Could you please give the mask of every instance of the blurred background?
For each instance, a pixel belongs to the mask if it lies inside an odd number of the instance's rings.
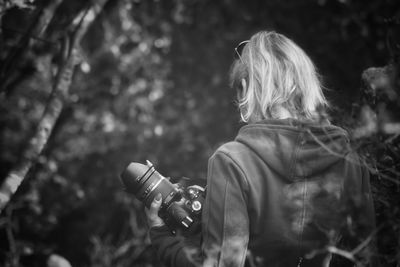
[[[365,157],[374,171],[371,179],[377,215],[379,256],[386,266],[400,266],[400,218],[399,131],[383,131],[375,115],[384,107],[388,110],[377,117],[395,123],[399,112],[398,83],[400,4],[399,0],[294,0],[290,1],[268,0],[175,0],[171,1],[151,0],[0,0],[0,182],[4,183],[9,173],[28,160],[31,166],[21,185],[0,214],[0,266],[42,266],[51,254],[61,255],[74,266],[162,266],[155,258],[150,246],[142,205],[122,190],[119,175],[129,162],[150,160],[163,175],[178,179],[182,176],[205,179],[208,159],[219,145],[234,138],[241,125],[235,105],[235,92],[229,88],[228,73],[233,59],[235,46],[259,30],[275,30],[291,38],[305,50],[317,65],[329,100],[333,105],[330,115],[335,123],[351,131],[358,127],[365,129],[356,135],[355,146]],[[28,152],[38,144],[32,139],[44,114],[51,114],[53,129],[40,154]],[[67,68],[73,74],[72,80],[59,90],[57,77]],[[376,98],[377,92],[390,92],[389,97]],[[49,104],[63,109],[49,109]],[[372,91],[374,102],[368,102]]]

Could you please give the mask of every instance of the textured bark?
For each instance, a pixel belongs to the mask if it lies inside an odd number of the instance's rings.
[[[55,124],[61,113],[65,100],[68,96],[68,93],[72,78],[74,67],[76,64],[77,58],[75,46],[77,46],[91,24],[100,12],[106,1],[107,0],[96,1],[90,9],[83,13],[78,15],[77,21],[76,30],[69,38],[65,38],[63,43],[64,51],[64,56],[59,68],[53,87],[51,95],[39,124],[35,133],[29,142],[20,160],[8,174],[0,188],[0,213],[10,200],[12,196],[16,191],[32,166],[38,158],[47,142]]]

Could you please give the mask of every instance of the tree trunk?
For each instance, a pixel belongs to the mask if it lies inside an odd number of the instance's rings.
[[[64,56],[58,70],[51,95],[49,99],[42,117],[34,134],[23,153],[23,155],[12,170],[8,174],[0,188],[0,214],[10,199],[26,176],[32,166],[40,155],[49,138],[50,135],[63,107],[65,101],[68,96],[69,88],[71,83],[74,67],[77,61],[76,48],[82,38],[90,25],[101,11],[106,1],[106,0],[97,1],[85,12],[78,15],[79,24],[76,25],[76,29],[72,36],[64,39],[63,48],[64,46]]]

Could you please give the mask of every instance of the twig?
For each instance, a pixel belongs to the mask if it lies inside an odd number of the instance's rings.
[[[31,35],[30,34],[29,38],[33,39],[50,44],[55,45],[56,45],[58,44],[52,41],[47,40],[40,37],[35,36]],[[25,34],[27,33],[14,29],[12,29],[7,27],[3,27],[2,31],[8,31],[20,34],[23,35],[21,34]]]
[[[55,1],[50,1],[48,6],[42,6],[37,10],[33,20],[28,28],[25,33],[20,40],[18,44],[7,56],[4,62],[0,68],[0,92],[8,94],[10,89],[9,84],[11,83],[10,74],[14,72],[20,61],[24,56],[28,50],[29,42],[32,36],[39,36],[46,30],[48,25],[54,14],[56,9],[63,0],[53,0]]]
[[[378,230],[377,228],[376,230],[375,230],[361,243],[355,248],[351,251],[351,254],[356,255],[358,253],[364,248],[372,241],[372,237],[375,235]]]
[[[322,249],[315,250],[306,255],[306,258],[312,258],[316,255],[325,253],[327,252],[341,256],[355,263],[360,262],[356,259],[356,255],[361,252],[361,250],[371,243],[373,236],[377,234],[377,233],[382,227],[381,225],[380,227],[374,230],[367,238],[351,251],[344,250],[339,248],[334,245],[329,245]]]
[[[357,262],[357,260],[355,258],[353,253],[345,250],[340,249],[334,246],[328,246],[326,249],[326,251],[331,253],[334,254],[339,255],[343,257],[352,261],[353,262]]]
[[[10,258],[10,263],[12,267],[18,267],[19,265],[19,257],[18,255],[16,243],[12,228],[12,208],[11,206],[6,209],[7,221],[6,228],[6,232],[7,238],[9,244],[10,254],[11,260]]]
[[[348,161],[356,165],[361,166],[365,166],[371,174],[372,173],[376,173],[381,177],[397,185],[400,185],[400,180],[396,180],[396,179],[384,174],[380,173],[379,170],[373,168],[367,164],[362,164],[361,162],[357,161],[356,162],[354,158],[347,158]],[[314,140],[323,148],[328,152],[335,156],[343,158],[346,158],[345,155],[339,153],[333,150],[327,146],[316,136],[308,129],[307,131]],[[384,170],[389,171],[395,175],[395,177],[398,177],[399,173],[394,170],[388,168]]]

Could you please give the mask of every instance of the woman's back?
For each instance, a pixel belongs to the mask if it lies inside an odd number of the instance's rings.
[[[362,239],[374,226],[372,203],[368,186],[368,176],[356,155],[351,151],[345,131],[335,126],[306,123],[291,119],[284,120],[266,120],[243,127],[234,141],[226,144],[219,148],[216,153],[223,153],[229,156],[241,171],[241,179],[245,180],[238,189],[242,191],[247,204],[246,211],[237,210],[236,214],[248,213],[249,223],[249,239],[248,250],[265,266],[296,266],[302,260],[301,266],[321,266],[323,259],[327,256],[326,245],[336,246],[340,238],[346,235],[350,229],[356,226],[361,232],[356,237]],[[233,201],[229,201],[227,209],[238,209],[238,205]],[[355,216],[358,212],[368,217],[360,221]],[[309,255],[311,259],[304,259],[304,255]],[[241,224],[236,218],[236,225]],[[214,198],[215,202],[221,201]]]

